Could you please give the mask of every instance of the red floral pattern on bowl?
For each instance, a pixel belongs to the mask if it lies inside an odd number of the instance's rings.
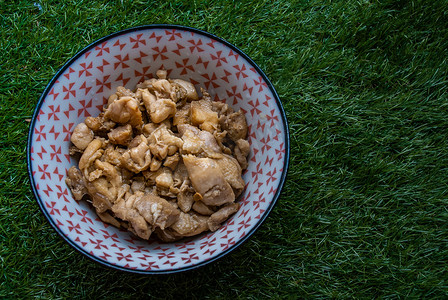
[[[239,49],[214,35],[192,28],[168,25],[151,25],[133,28],[110,35],[95,42],[81,51],[62,67],[46,88],[35,110],[28,138],[27,158],[32,188],[40,208],[57,232],[72,246],[93,260],[117,269],[142,273],[169,273],[194,268],[215,260],[234,249],[249,237],[262,223],[276,202],[285,179],[289,155],[289,139],[286,118],[277,94],[269,81],[257,65]],[[156,71],[162,68],[167,69],[169,77],[191,80],[197,87],[205,87],[216,101],[224,101],[237,110],[241,108],[245,113],[249,128],[249,140],[251,147],[249,166],[243,177],[247,186],[239,200],[242,208],[214,233],[209,232],[196,237],[172,243],[161,243],[156,240],[144,241],[127,231],[118,229],[102,222],[88,203],[74,200],[64,181],[68,169],[76,163],[69,155],[70,135],[75,126],[89,116],[95,116],[99,114],[109,95],[120,85],[133,89],[138,82],[153,77]]]

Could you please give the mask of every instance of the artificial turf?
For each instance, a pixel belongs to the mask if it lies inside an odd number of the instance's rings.
[[[156,298],[291,298],[308,297],[403,298],[407,297],[448,298],[448,143],[447,139],[448,127],[448,1],[280,1],[112,1],[17,1],[0,3],[0,293],[0,298],[145,298],[149,296]],[[26,165],[26,141],[30,117],[41,93],[56,71],[75,53],[97,39],[115,31],[135,26],[156,23],[179,24],[206,30],[227,40],[246,52],[267,74],[280,96],[290,125],[291,151],[289,174],[282,194],[273,212],[257,233],[235,251],[216,262],[192,271],[170,275],[143,276],[112,270],[92,262],[65,243],[47,222],[34,199],[30,188]]]

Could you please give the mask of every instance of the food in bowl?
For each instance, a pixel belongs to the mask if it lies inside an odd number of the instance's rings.
[[[131,28],[111,34],[91,43],[75,55],[58,71],[42,93],[33,115],[28,136],[27,157],[31,189],[43,214],[57,234],[77,251],[101,265],[124,271],[145,274],[164,274],[191,270],[216,261],[238,248],[254,235],[273,210],[280,196],[286,177],[290,150],[287,120],[278,95],[266,75],[243,51],[219,37],[197,29],[180,26],[158,24]],[[199,87],[205,87],[214,101],[224,101],[236,111],[243,110],[247,122],[250,150],[247,169],[243,171],[244,190],[238,198],[240,209],[217,230],[167,244],[155,237],[148,240],[139,238],[125,228],[118,228],[102,221],[88,202],[75,200],[64,180],[68,170],[78,162],[69,153],[71,144],[70,139],[74,127],[90,116],[98,116],[119,85],[134,89],[138,83],[154,76],[159,69],[166,69],[170,78],[180,78],[192,82],[199,91]]]
[[[70,154],[79,159],[78,166],[73,166],[68,170],[66,182],[76,200],[86,200],[91,202],[101,220],[116,227],[126,229],[143,239],[149,239],[153,233],[162,241],[169,242],[196,235],[209,230],[214,232],[232,215],[237,212],[240,206],[236,200],[246,186],[241,174],[248,166],[247,159],[250,149],[247,134],[248,128],[244,113],[240,110],[236,112],[227,104],[212,100],[208,92],[201,88],[201,98],[192,83],[181,79],[168,79],[166,70],[157,70],[157,77],[139,83],[134,91],[121,86],[108,98],[108,102],[97,117],[88,117],[81,123],[77,124],[71,136]]]

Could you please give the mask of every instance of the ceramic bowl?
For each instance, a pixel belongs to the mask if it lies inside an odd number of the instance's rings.
[[[289,137],[286,117],[277,93],[265,74],[249,57],[236,47],[215,35],[188,27],[168,25],[148,25],[113,33],[89,45],[74,56],[60,69],[47,86],[38,103],[33,116],[28,137],[27,157],[30,180],[37,203],[52,226],[75,249],[97,262],[116,269],[141,273],[171,273],[195,268],[216,260],[238,247],[256,231],[274,207],[284,183],[288,165],[289,151]],[[76,125],[89,116],[97,116],[111,93],[120,85],[134,89],[137,83],[154,76],[156,71],[161,68],[167,69],[169,77],[191,80],[197,87],[206,87],[214,100],[227,102],[236,110],[242,108],[247,119],[249,129],[248,138],[250,143],[249,166],[243,175],[246,185],[244,193],[239,198],[240,210],[228,220],[215,233],[207,232],[196,237],[171,243],[163,243],[153,239],[149,241],[141,240],[129,232],[118,229],[102,222],[88,202],[74,200],[64,181],[68,169],[76,163],[69,155],[70,135]]]

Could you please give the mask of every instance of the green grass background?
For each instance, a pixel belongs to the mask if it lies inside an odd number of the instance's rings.
[[[151,296],[158,298],[246,298],[347,297],[366,298],[375,297],[396,298],[415,297],[448,298],[448,185],[448,100],[447,96],[448,64],[448,1],[316,1],[162,1],[64,1],[0,1],[0,12],[0,298],[141,298]],[[283,192],[273,212],[256,234],[235,251],[216,262],[193,271],[171,275],[144,276],[116,271],[92,262],[65,243],[50,226],[39,209],[30,189],[26,166],[26,141],[30,117],[41,93],[54,74],[70,57],[93,41],[117,30],[150,23],[182,24],[205,30],[224,38],[246,52],[265,71],[280,95],[290,126],[291,148],[290,169]]]

